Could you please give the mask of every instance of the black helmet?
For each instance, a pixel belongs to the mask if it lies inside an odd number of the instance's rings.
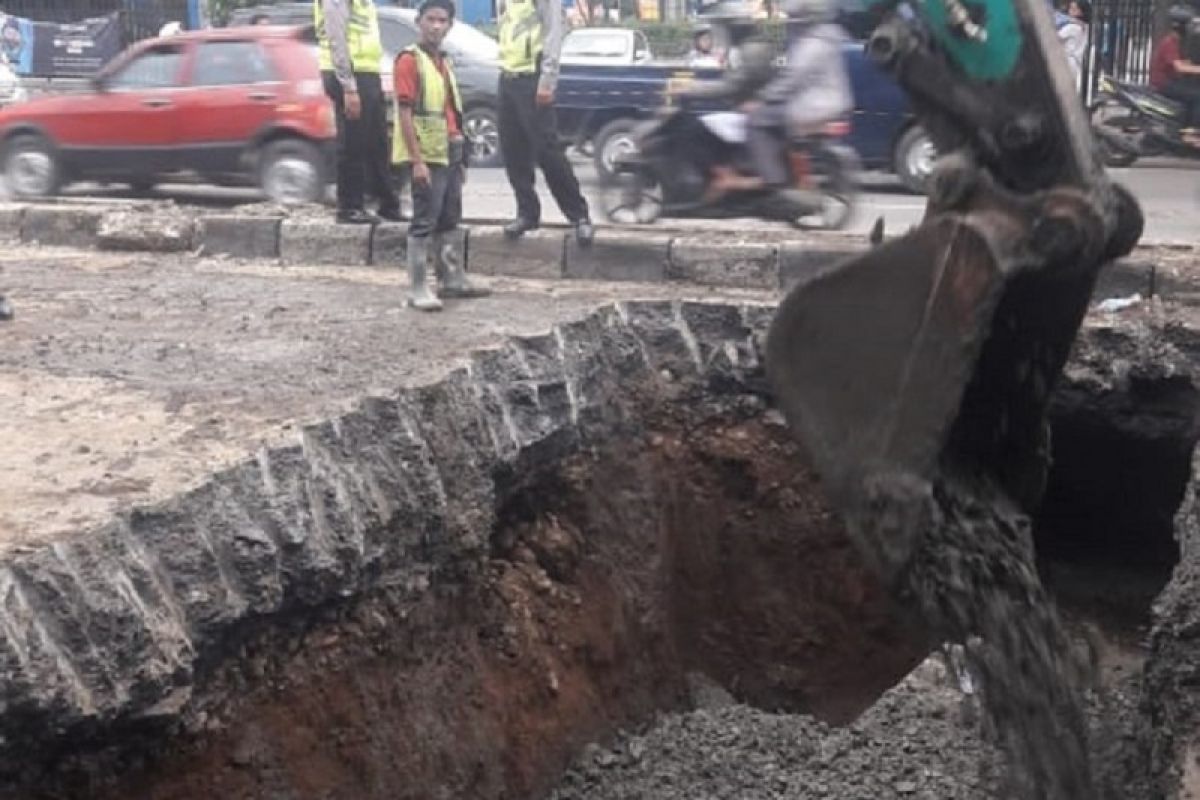
[[[806,24],[811,24],[828,21],[834,17],[833,10],[828,0],[784,0],[782,5],[785,13],[790,21]]]

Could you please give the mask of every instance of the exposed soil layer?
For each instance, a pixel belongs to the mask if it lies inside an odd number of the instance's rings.
[[[129,798],[490,798],[535,796],[548,788],[585,743],[648,720],[656,710],[687,707],[689,673],[704,673],[757,705],[808,711],[836,721],[856,714],[909,671],[927,649],[919,636],[897,624],[888,603],[822,502],[813,476],[801,468],[787,431],[756,416],[738,420],[727,414],[697,418],[661,416],[646,431],[534,475],[523,476],[502,513],[486,559],[455,574],[429,576],[436,589],[415,600],[402,589],[377,591],[349,604],[328,607],[319,622],[246,632],[226,649],[231,658],[208,677],[190,735],[150,750],[152,759],[115,782],[73,774],[55,796]]]
[[[810,796],[971,797],[993,785],[963,767],[995,758],[975,718],[920,724],[962,700],[911,686],[877,706],[859,728],[828,729],[861,713],[929,651],[927,637],[903,625],[856,555],[764,397],[757,348],[769,308],[632,302],[474,356],[445,382],[369,400],[213,476],[202,488],[133,513],[94,533],[12,551],[0,571],[0,674],[15,677],[0,687],[0,798],[530,798],[543,796],[581,750],[606,769],[635,750],[627,733],[613,752],[583,747],[724,694],[769,710],[817,714],[798,723],[801,740],[820,735],[847,769],[872,775]],[[1039,546],[1074,569],[1085,613],[1102,580],[1127,585],[1121,552],[1150,530],[1152,582],[1170,569],[1167,515],[1189,472],[1179,459],[1196,442],[1195,392],[1178,353],[1159,349],[1165,327],[1138,317],[1086,338],[1068,381],[1091,420],[1061,442],[1059,506],[1039,528]],[[1151,764],[1178,777],[1195,723],[1195,494],[1188,489],[1180,518],[1183,561],[1160,609],[1147,696],[1149,755],[1131,745],[1132,699],[1124,686],[1097,756],[1127,777]],[[809,764],[770,765],[812,751],[766,715],[743,708],[715,718],[694,752],[675,747],[675,775],[708,777],[696,761],[734,725],[754,744],[777,737],[786,747],[727,752],[732,785],[677,796],[777,797],[786,787],[774,778],[810,785]],[[1136,457],[1144,502],[1123,508],[1078,481],[1073,469]],[[14,357],[50,372],[67,362],[69,347],[26,337]],[[497,328],[537,316],[536,301],[511,298],[487,317]],[[202,288],[195,276],[158,274],[138,264],[127,291],[144,281]],[[475,340],[465,313],[442,348],[457,352]],[[1122,521],[1122,535],[1086,538],[1111,513]],[[338,278],[329,282],[353,301],[384,302]],[[314,311],[330,285],[295,290]],[[88,363],[119,362],[121,351],[86,350]],[[1080,554],[1110,553],[1101,579]],[[407,380],[435,366],[415,361],[397,367]],[[224,375],[216,346],[197,364]],[[565,797],[645,797],[616,786],[614,794],[561,794]],[[281,384],[293,401],[303,395],[302,381]],[[136,328],[117,323],[135,355]],[[1139,653],[1112,656],[1136,672]],[[1186,354],[1189,336],[1165,328]],[[323,350],[319,361],[335,368],[339,354]],[[1083,452],[1097,434],[1110,446]],[[356,338],[333,337],[351,354]],[[258,287],[275,280],[247,272]],[[1155,797],[1139,789],[1116,797]],[[153,375],[150,358],[133,361]]]

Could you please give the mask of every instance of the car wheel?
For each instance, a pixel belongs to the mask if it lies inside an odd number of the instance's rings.
[[[466,111],[463,121],[464,133],[470,144],[469,166],[477,167],[496,167],[502,164],[499,129],[497,115],[492,109],[484,107],[475,107]]]
[[[4,160],[4,177],[9,190],[17,197],[29,198],[50,196],[57,193],[61,181],[59,165],[51,144],[41,136],[21,135],[12,140],[6,149]]]
[[[623,155],[637,151],[637,144],[633,135],[637,121],[630,119],[619,119],[606,124],[593,138],[593,160],[598,177],[602,180],[610,179],[615,173],[614,164]]]
[[[312,143],[298,139],[285,139],[271,142],[263,148],[259,166],[259,184],[263,192],[270,200],[287,205],[316,202],[322,197],[325,188],[323,162],[320,151]]]
[[[928,180],[932,174],[937,157],[937,150],[932,140],[923,128],[915,125],[903,134],[896,145],[894,159],[894,168],[903,185],[910,191],[919,194],[925,193]]]

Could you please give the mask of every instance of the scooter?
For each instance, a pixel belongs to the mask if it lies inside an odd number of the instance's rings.
[[[599,205],[609,221],[622,225],[655,223],[660,218],[735,218],[752,217],[786,222],[803,229],[840,229],[847,224],[855,207],[860,163],[856,153],[839,140],[849,132],[849,122],[831,123],[822,134],[788,143],[787,154],[795,187],[806,192],[782,193],[766,189],[732,192],[714,197],[711,188],[714,167],[731,167],[744,173],[749,171],[744,114],[733,113],[696,114],[679,107],[669,107],[634,131],[635,150],[617,156],[612,176],[602,184]],[[804,198],[802,203],[792,193]]]
[[[1108,76],[1100,76],[1098,98],[1088,109],[1098,150],[1106,166],[1123,167],[1131,165],[1139,158],[1160,155],[1200,158],[1200,147],[1184,139],[1181,132],[1186,126],[1186,110],[1184,106],[1143,86],[1118,81]]]

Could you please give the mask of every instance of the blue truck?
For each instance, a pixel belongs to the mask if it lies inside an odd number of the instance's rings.
[[[563,65],[556,100],[560,134],[586,152],[590,147],[599,175],[608,175],[615,156],[633,146],[631,134],[638,122],[649,118],[667,102],[670,93],[693,80],[716,79],[720,74],[713,70],[692,71],[681,65],[651,64],[623,66]],[[858,153],[865,169],[894,171],[907,188],[920,193],[931,169],[936,154],[926,133],[915,123],[906,98],[894,80],[868,60],[861,42],[847,42],[844,51],[855,100],[855,109],[846,143]]]

